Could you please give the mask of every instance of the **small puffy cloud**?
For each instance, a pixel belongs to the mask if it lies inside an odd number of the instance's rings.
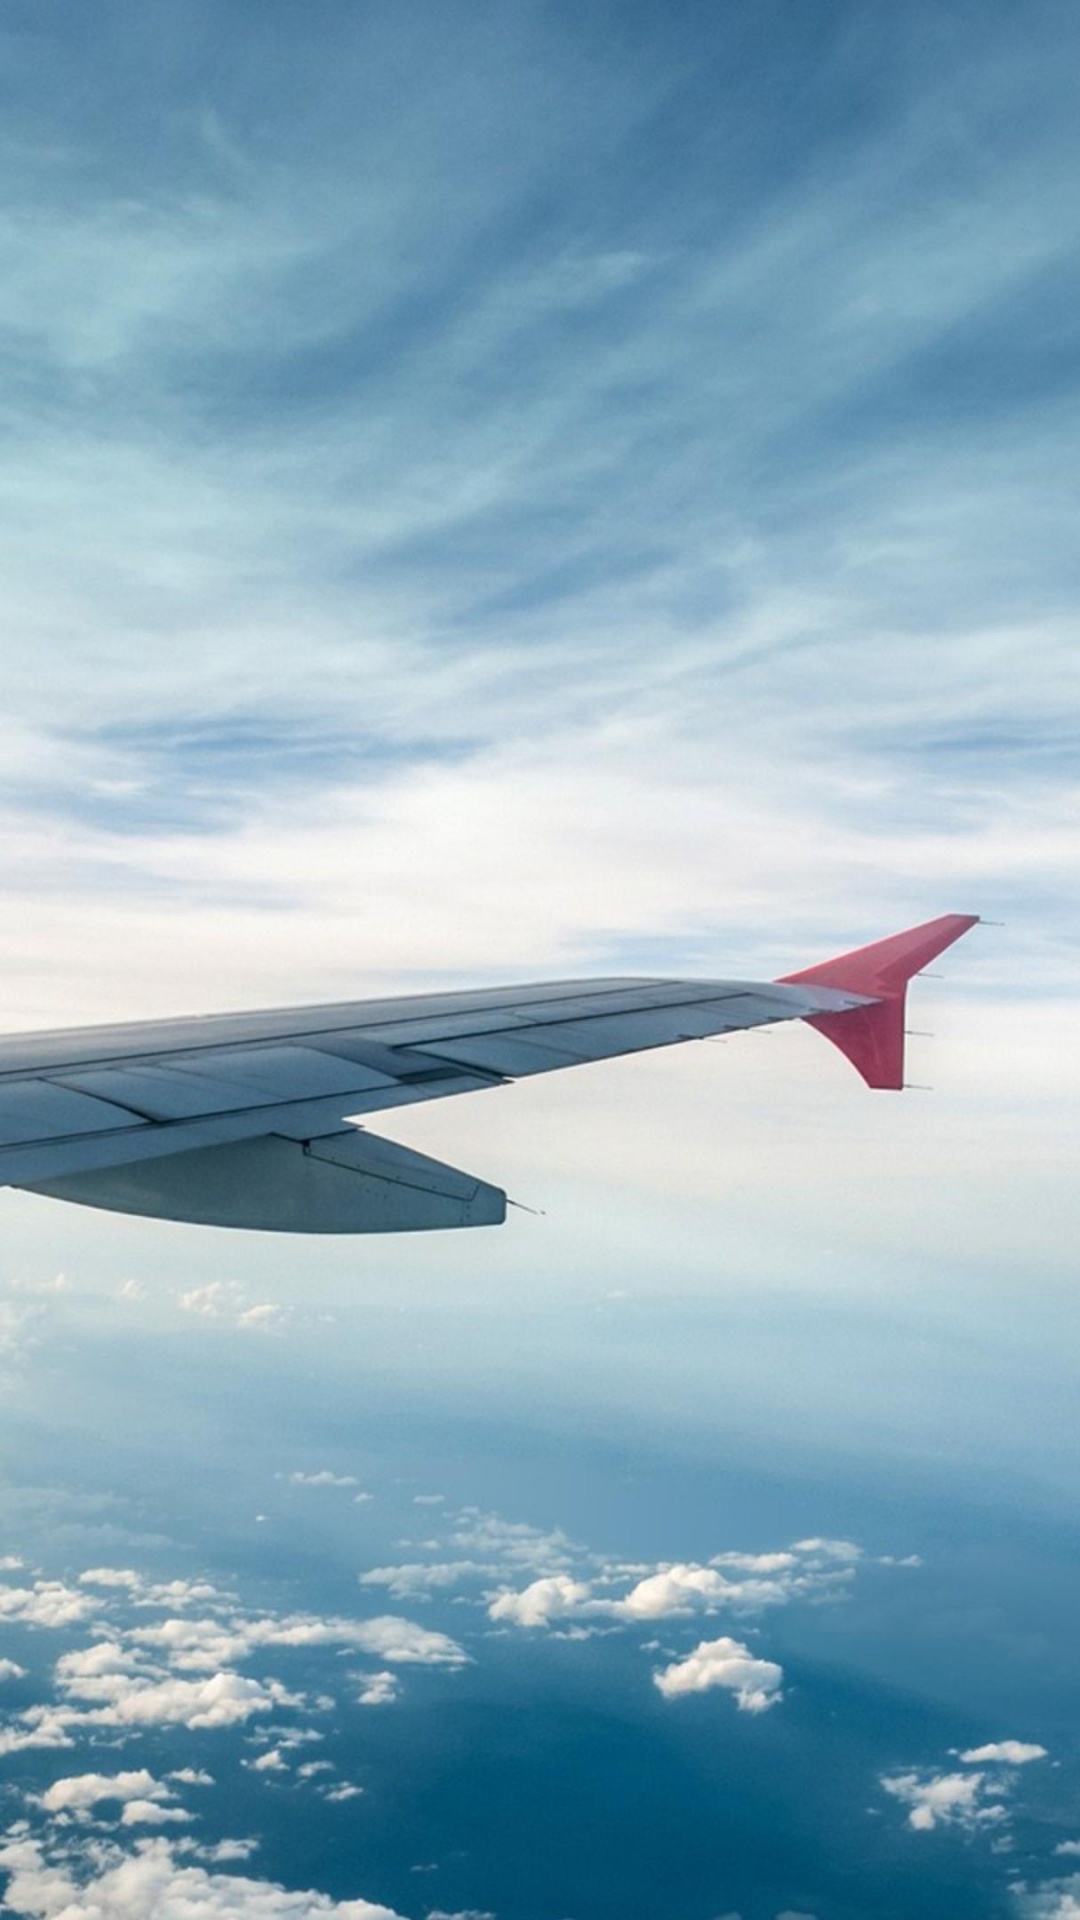
[[[328,1789],[323,1797],[330,1803],[344,1803],[363,1795],[365,1789],[355,1784],[346,1782]]]
[[[682,1564],[675,1564],[639,1581],[618,1604],[619,1611],[628,1619],[647,1621],[689,1613],[698,1608],[719,1604],[731,1595],[731,1582],[716,1568]]]
[[[396,1566],[375,1567],[360,1577],[361,1586],[383,1587],[396,1598],[406,1599],[426,1594],[433,1590],[445,1588],[476,1577],[490,1576],[495,1570],[491,1565],[472,1561],[454,1561],[437,1563],[408,1563]]]
[[[1080,1856],[1080,1840],[1069,1840],[1057,1844],[1054,1849],[1055,1856],[1074,1857]]]
[[[26,1677],[27,1670],[12,1659],[4,1657],[0,1659],[0,1681],[21,1679]]]
[[[40,1797],[40,1804],[50,1813],[86,1809],[108,1800],[127,1801],[169,1799],[171,1790],[144,1768],[110,1775],[90,1773],[62,1778],[54,1783]]]
[[[492,1621],[507,1621],[526,1628],[546,1627],[552,1620],[572,1614],[590,1599],[591,1587],[565,1574],[560,1573],[536,1579],[520,1592],[506,1591],[496,1596],[487,1609]]]
[[[887,1793],[909,1808],[907,1825],[916,1831],[930,1832],[940,1825],[958,1825],[973,1828],[980,1824],[999,1824],[1005,1817],[1005,1807],[998,1803],[987,1804],[984,1797],[985,1777],[981,1772],[924,1774],[913,1771],[904,1774],[881,1777],[881,1785]]]
[[[318,1488],[355,1488],[358,1483],[354,1476],[337,1474],[327,1468],[313,1472],[294,1471],[285,1476],[290,1485]]]
[[[219,1318],[231,1306],[235,1305],[235,1289],[220,1281],[213,1281],[179,1295],[179,1305],[182,1310],[205,1318]]]
[[[239,1312],[235,1323],[238,1329],[246,1331],[272,1331],[282,1326],[287,1317],[284,1309],[278,1304],[266,1302],[255,1304]]]
[[[194,1817],[182,1808],[149,1800],[135,1800],[125,1804],[121,1817],[121,1824],[125,1826],[144,1824],[188,1823]]]
[[[423,1628],[416,1623],[397,1616],[381,1616],[369,1621],[356,1624],[349,1643],[364,1651],[376,1655],[392,1665],[409,1664],[458,1667],[467,1663],[468,1657],[463,1648],[448,1635]]]
[[[45,1628],[63,1628],[82,1622],[90,1616],[98,1604],[91,1596],[80,1593],[58,1581],[39,1580],[31,1587],[0,1587],[0,1619]]]
[[[908,1824],[914,1831],[931,1831],[941,1825],[958,1825],[974,1831],[982,1827],[996,1827],[1009,1818],[1003,1799],[1016,1784],[1015,1772],[984,1772],[984,1765],[1013,1769],[1047,1757],[1046,1749],[1036,1744],[1009,1739],[965,1750],[957,1756],[965,1767],[977,1766],[979,1771],[910,1771],[880,1778],[883,1790],[908,1807]]]
[[[262,1772],[282,1772],[287,1770],[287,1764],[282,1755],[280,1748],[275,1746],[268,1749],[257,1758],[247,1763],[253,1771]]]
[[[168,1776],[170,1780],[186,1785],[211,1786],[215,1784],[214,1778],[207,1770],[188,1767],[172,1770]]]
[[[1014,1889],[1018,1902],[1018,1912],[1024,1920],[1080,1920],[1080,1874],[1072,1874],[1065,1878],[1058,1878],[1034,1888],[1021,1885]]]
[[[755,1657],[743,1644],[726,1635],[714,1640],[701,1642],[688,1657],[654,1673],[654,1683],[662,1694],[669,1699],[719,1688],[734,1692],[739,1710],[755,1713],[766,1711],[781,1700],[782,1670],[776,1663]]]
[[[70,1730],[71,1715],[64,1709],[51,1706],[38,1706],[30,1709],[0,1731],[0,1755],[35,1749],[68,1748],[74,1745]]]
[[[391,1670],[384,1670],[360,1677],[361,1689],[357,1697],[358,1704],[367,1707],[379,1706],[392,1703],[398,1696],[401,1681]]]
[[[317,1891],[289,1891],[274,1883],[236,1874],[221,1875],[189,1863],[179,1847],[157,1837],[129,1855],[112,1849],[102,1855],[77,1862],[49,1857],[39,1842],[20,1833],[0,1847],[0,1866],[11,1876],[6,1896],[11,1910],[30,1920],[60,1920],[60,1916],[93,1916],[95,1920],[257,1920],[402,1920],[393,1910],[361,1898],[338,1901]],[[211,1858],[218,1861],[243,1857],[219,1848]],[[225,1842],[224,1848],[248,1844]]]
[[[958,1756],[963,1763],[999,1763],[1011,1766],[1024,1765],[1036,1760],[1048,1757],[1047,1750],[1042,1745],[1022,1742],[1012,1738],[963,1751]]]
[[[199,1850],[203,1857],[213,1863],[227,1863],[247,1860],[258,1850],[259,1844],[258,1839],[246,1838],[225,1838],[209,1846],[200,1846]]]
[[[122,1589],[130,1591],[138,1591],[143,1587],[142,1577],[135,1571],[131,1569],[103,1566],[84,1570],[78,1577],[80,1584],[102,1587],[108,1589]]]

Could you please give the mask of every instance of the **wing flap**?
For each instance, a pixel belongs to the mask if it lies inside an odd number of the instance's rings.
[[[435,1230],[498,1224],[505,1218],[506,1197],[502,1190],[409,1149],[352,1128],[302,1144],[276,1135],[176,1153],[154,1160],[37,1182],[32,1189],[46,1196],[109,1210],[214,1226],[292,1233],[355,1233]]]

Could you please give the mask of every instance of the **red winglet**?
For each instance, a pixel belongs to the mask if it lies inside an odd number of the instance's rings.
[[[807,1016],[807,1021],[837,1046],[871,1087],[898,1090],[903,1087],[905,998],[907,981],[978,922],[980,916],[946,915],[863,948],[782,978],[782,984],[806,983],[830,987],[873,998],[875,1004],[845,1011]]]

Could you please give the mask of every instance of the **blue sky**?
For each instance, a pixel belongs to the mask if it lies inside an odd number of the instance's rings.
[[[730,1459],[766,1549],[805,1496],[809,1534],[864,1522],[888,1484],[938,1473],[949,1511],[1039,1516],[1041,1580],[1076,1553],[1054,1529],[1075,1489],[1077,949],[1077,469],[1080,24],[1071,6],[783,4],[279,4],[49,0],[5,9],[0,250],[0,558],[4,707],[0,731],[1,1026],[10,1029],[588,972],[769,977],[946,910],[990,918],[916,988],[910,1074],[935,1092],[875,1097],[807,1030],[748,1036],[418,1109],[386,1131],[501,1184],[528,1206],[499,1233],[321,1246],[113,1219],[7,1194],[0,1315],[15,1483],[59,1473],[70,1406],[97,1419],[119,1369],[147,1383],[123,1409],[122,1437],[151,1431],[162,1355],[194,1348],[225,1409],[200,1437],[201,1468],[218,1487],[249,1384],[264,1423],[282,1398],[319,1429],[309,1378],[377,1356],[404,1396],[396,1443],[437,1459],[421,1408],[435,1394],[453,1431],[484,1407],[492,1453],[523,1462],[502,1508],[549,1527],[528,1433],[649,1446]],[[928,1685],[926,1752],[881,1754],[879,1772],[947,1777],[948,1704]],[[1073,1897],[1047,1851],[1024,1867],[1033,1920],[1065,1920]],[[223,1513],[198,1540],[174,1512],[172,1545],[229,1578]],[[847,1915],[794,1884],[764,1911]],[[696,1523],[676,1550],[690,1558],[741,1545]],[[638,1514],[613,1552],[664,1554]],[[106,1449],[92,1497],[118,1498]],[[613,1481],[579,1520],[601,1531]],[[1005,1578],[1000,1514],[984,1549]],[[975,1844],[956,1803],[948,1844]],[[996,1698],[990,1636],[978,1683]],[[78,1581],[57,1535],[53,1571]]]

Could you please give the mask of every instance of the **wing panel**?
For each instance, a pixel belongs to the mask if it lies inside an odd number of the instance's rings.
[[[28,1079],[5,1088],[0,1106],[0,1148],[12,1143],[49,1141],[67,1136],[134,1128],[143,1123],[130,1113],[97,1099],[42,1080]]]
[[[779,996],[735,993],[712,1000],[682,1003],[620,1013],[532,1025],[528,1029],[429,1041],[430,1050],[443,1058],[518,1077],[533,1073],[667,1045],[790,1017],[790,1009]]]
[[[219,1050],[188,1057],[170,1056],[168,1066],[133,1065],[120,1068],[104,1068],[63,1076],[63,1086],[116,1102],[154,1120],[169,1121],[333,1095],[349,1098],[394,1084],[386,1074],[303,1047],[279,1047],[262,1050]]]

